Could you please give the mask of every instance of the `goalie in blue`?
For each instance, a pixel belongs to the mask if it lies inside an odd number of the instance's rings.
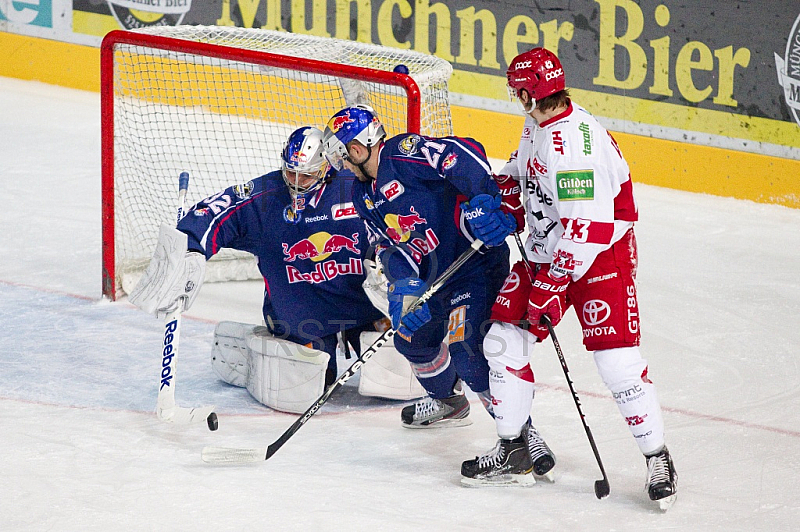
[[[336,363],[338,337],[343,336],[345,349],[360,349],[361,332],[375,332],[386,316],[374,306],[362,286],[366,279],[365,259],[368,246],[365,228],[350,200],[354,177],[332,170],[321,152],[322,131],[312,127],[301,127],[290,135],[281,154],[281,169],[228,188],[196,203],[175,228],[161,227],[168,236],[161,238],[152,263],[130,296],[131,302],[152,314],[163,315],[177,307],[188,310],[203,282],[205,262],[225,247],[250,252],[257,258],[259,270],[264,279],[263,326],[221,321],[217,326],[211,362],[217,375],[230,384],[245,386],[256,399],[269,406],[287,412],[303,412],[338,375]],[[390,363],[402,384],[397,386],[384,380],[385,388],[361,394],[401,399],[417,398],[424,392],[414,380],[410,369]],[[399,354],[400,363],[408,365]]]

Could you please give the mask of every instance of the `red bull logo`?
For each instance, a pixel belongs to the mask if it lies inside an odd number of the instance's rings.
[[[387,225],[387,236],[396,243],[408,241],[411,235],[416,229],[416,224],[426,224],[427,220],[419,215],[412,206],[410,210],[410,214],[402,215],[389,214],[385,216],[384,220]]]
[[[332,235],[326,232],[318,232],[291,245],[283,243],[284,261],[293,263],[299,259],[312,261],[315,265],[313,271],[305,272],[290,264],[286,264],[286,273],[290,284],[301,282],[317,284],[329,281],[341,275],[363,275],[363,266],[360,256],[358,232],[349,236],[337,234]],[[332,258],[328,259],[332,255],[341,251],[345,250],[356,256],[348,258],[347,262],[339,262]]]
[[[454,151],[444,158],[442,165],[442,170],[445,171],[452,169],[456,165],[457,161],[457,155]]]
[[[333,133],[336,133],[343,128],[346,124],[355,122],[355,119],[350,118],[349,111],[346,111],[340,115],[335,116],[330,119],[327,125]]]
[[[344,249],[356,255],[360,254],[358,247],[358,233],[353,233],[350,238],[344,235],[336,234],[332,235],[326,232],[318,232],[305,239],[303,239],[290,246],[284,242],[282,245],[285,256],[284,261],[289,262],[293,262],[298,259],[311,260],[315,262],[324,260],[334,253],[337,253]]]

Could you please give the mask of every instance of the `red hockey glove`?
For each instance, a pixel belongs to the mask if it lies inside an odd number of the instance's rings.
[[[516,233],[520,233],[524,231],[525,227],[525,214],[521,199],[521,190],[520,183],[511,176],[503,175],[492,176],[499,187],[502,198],[501,210],[512,215],[516,223]]]
[[[569,276],[554,278],[550,273],[549,268],[545,267],[540,270],[534,278],[529,297],[527,318],[532,326],[538,326],[542,315],[548,315],[553,326],[559,323],[566,309],[566,291],[570,280]]]

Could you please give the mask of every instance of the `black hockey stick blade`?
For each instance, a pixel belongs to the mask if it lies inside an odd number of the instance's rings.
[[[609,496],[610,492],[610,486],[608,481],[605,477],[604,479],[596,480],[594,486],[595,494],[598,499],[602,499]]]

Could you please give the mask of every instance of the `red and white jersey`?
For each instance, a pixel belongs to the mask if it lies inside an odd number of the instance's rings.
[[[528,260],[538,263],[550,263],[553,273],[570,275],[573,280],[580,279],[592,264],[598,254],[608,249],[624,235],[638,218],[628,166],[611,134],[588,111],[571,102],[566,111],[539,125],[530,116],[526,119],[518,149],[499,174],[519,177],[523,189],[527,222],[530,233],[525,246]]]

